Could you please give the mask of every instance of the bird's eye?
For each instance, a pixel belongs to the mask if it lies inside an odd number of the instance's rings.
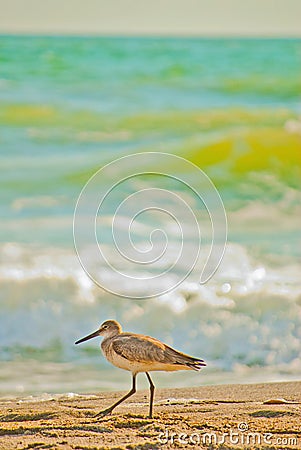
[[[104,325],[103,328],[106,329],[108,328],[108,325]]]

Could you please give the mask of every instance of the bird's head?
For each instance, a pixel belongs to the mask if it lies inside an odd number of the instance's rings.
[[[107,320],[100,325],[99,329],[75,342],[75,344],[78,344],[93,338],[95,337],[102,336],[106,339],[112,337],[121,333],[122,332],[122,328],[120,324],[117,321],[113,320]]]

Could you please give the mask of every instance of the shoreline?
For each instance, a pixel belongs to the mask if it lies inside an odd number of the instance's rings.
[[[37,448],[70,449],[140,449],[144,450],[182,448],[218,448],[222,449],[263,448],[301,449],[301,427],[300,423],[301,403],[301,381],[252,384],[238,384],[169,389],[159,389],[155,391],[154,419],[147,418],[148,410],[148,391],[139,391],[125,403],[116,408],[112,415],[97,420],[92,416],[118,399],[124,392],[108,392],[86,395],[57,395],[40,400],[18,399],[0,399],[1,422],[0,435],[0,449],[4,450]]]

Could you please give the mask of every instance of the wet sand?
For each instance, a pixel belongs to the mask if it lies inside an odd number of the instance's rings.
[[[51,399],[40,401],[33,399],[0,399],[1,422],[0,435],[0,448],[5,450],[16,449],[107,449],[146,450],[180,448],[203,449],[213,448],[226,449],[301,449],[301,382],[240,385],[205,386],[197,388],[168,389],[156,390],[154,418],[148,420],[148,391],[141,391],[115,410],[112,415],[99,420],[92,416],[119,398],[122,393],[113,392],[69,397],[55,396]]]

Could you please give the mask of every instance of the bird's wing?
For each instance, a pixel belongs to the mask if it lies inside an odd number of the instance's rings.
[[[155,362],[167,364],[171,364],[188,366],[197,370],[206,365],[203,360],[191,357],[170,347],[158,340],[149,336],[129,334],[124,333],[117,336],[112,343],[113,348],[116,353],[130,361],[143,362]]]
[[[164,362],[165,357],[164,352],[164,344],[152,338],[136,335],[119,335],[113,340],[112,345],[113,349],[116,353],[130,361],[143,362],[148,362],[153,361],[160,362]]]

